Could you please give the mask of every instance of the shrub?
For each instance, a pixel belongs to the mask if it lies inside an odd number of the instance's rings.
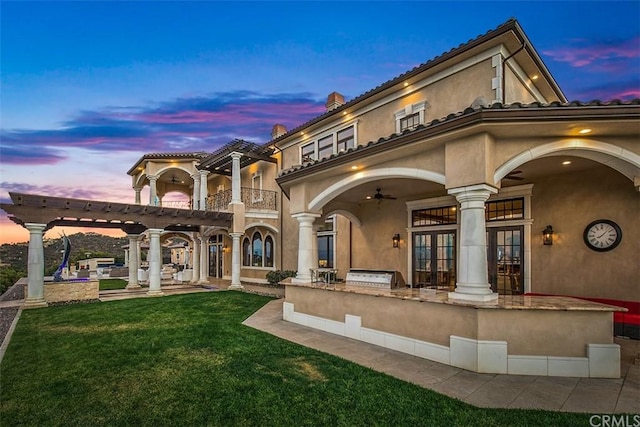
[[[4,293],[5,291],[15,283],[22,277],[27,276],[22,272],[17,270],[12,267],[6,266],[2,266],[0,269],[0,294]]]
[[[272,285],[276,285],[286,278],[291,277],[295,277],[297,273],[296,271],[287,270],[281,271],[283,270],[274,270],[276,271],[271,271],[266,274],[266,278],[268,282]]]

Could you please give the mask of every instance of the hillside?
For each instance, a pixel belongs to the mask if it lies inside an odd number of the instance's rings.
[[[72,249],[70,259],[86,258],[86,253],[99,254],[102,256],[110,256],[121,262],[124,260],[124,246],[128,244],[128,240],[126,237],[116,238],[96,233],[77,233],[68,236],[70,240]],[[8,265],[19,271],[27,272],[27,264],[28,242],[23,243],[5,244],[0,245],[0,264],[4,265]],[[46,239],[44,243],[45,271],[56,268],[61,261],[62,257],[61,251],[63,246],[61,237],[54,239]]]

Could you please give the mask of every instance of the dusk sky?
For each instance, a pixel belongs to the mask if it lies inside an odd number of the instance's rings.
[[[325,97],[334,90],[343,94],[347,101],[515,17],[570,101],[626,99],[640,98],[640,1],[614,2],[610,1],[386,2],[125,2],[36,2],[0,1],[0,200],[9,202],[8,191],[134,203],[134,193],[127,171],[145,152],[211,151],[237,137],[258,143],[268,142],[273,124],[282,123],[290,129],[324,112]],[[10,222],[3,210],[0,214],[0,243],[28,241],[28,231]],[[58,237],[60,230],[52,229],[46,237]],[[67,234],[87,230],[67,229]]]

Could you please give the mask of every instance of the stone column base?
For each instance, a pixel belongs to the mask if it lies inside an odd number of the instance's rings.
[[[227,288],[230,290],[240,290],[245,289],[243,285],[239,284],[232,284]]]
[[[48,306],[47,302],[43,299],[26,299],[24,304],[22,308],[24,309],[37,308],[41,308],[46,307]]]
[[[448,298],[451,300],[467,301],[474,302],[497,302],[499,294],[498,293],[478,294],[472,294],[456,292],[448,292]]]
[[[129,284],[124,288],[127,289],[141,289],[142,287],[141,285],[137,284],[133,284],[129,285]]]
[[[164,296],[164,293],[160,290],[150,290],[145,294],[148,296],[154,297],[159,296]]]

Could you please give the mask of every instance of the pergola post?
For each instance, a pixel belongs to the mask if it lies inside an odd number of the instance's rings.
[[[28,230],[30,235],[28,250],[28,280],[27,293],[24,308],[29,308],[46,307],[47,304],[44,298],[44,258],[43,233],[47,224],[33,223],[26,223],[25,226]]]
[[[148,228],[150,244],[149,253],[149,289],[146,295],[153,296],[160,296],[164,295],[161,289],[161,278],[162,258],[160,240],[160,236],[164,229]]]

